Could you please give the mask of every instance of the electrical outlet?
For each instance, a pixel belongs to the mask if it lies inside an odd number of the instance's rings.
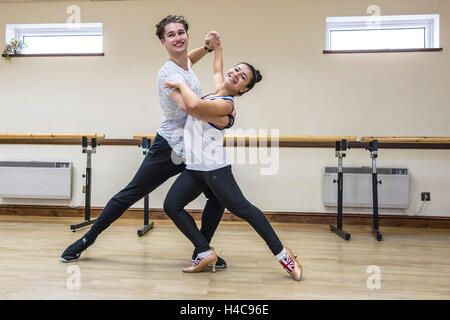
[[[431,197],[430,192],[422,192],[421,195],[421,201],[430,201],[431,199]]]

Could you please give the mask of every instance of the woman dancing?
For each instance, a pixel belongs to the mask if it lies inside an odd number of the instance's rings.
[[[199,230],[192,216],[184,210],[185,206],[198,197],[203,191],[209,187],[223,206],[232,213],[248,222],[264,240],[275,257],[292,278],[298,281],[302,278],[302,269],[295,256],[290,249],[282,244],[269,222],[262,212],[245,198],[233,176],[230,163],[223,146],[224,130],[210,123],[199,120],[192,116],[188,116],[184,130],[184,143],[186,159],[186,168],[176,180],[170,189],[164,202],[164,210],[184,235],[193,243],[197,256],[190,267],[184,268],[183,272],[200,272],[210,264],[214,273],[217,255],[207,240]],[[231,114],[234,110],[234,97],[239,96],[252,89],[262,78],[261,73],[251,65],[245,62],[238,64],[223,74],[222,48],[220,43],[216,45],[213,70],[215,90],[212,94],[201,98],[184,83],[165,83],[166,87],[180,90],[186,109],[194,113],[199,110],[211,110],[223,114]]]

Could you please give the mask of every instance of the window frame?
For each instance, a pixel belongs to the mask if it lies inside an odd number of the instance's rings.
[[[13,38],[23,41],[24,36],[84,36],[101,35],[104,41],[103,28],[103,23],[79,23],[75,24],[69,23],[61,23],[57,24],[6,24],[6,41],[9,42]],[[104,54],[104,46],[102,40],[102,52],[90,52],[58,53],[51,53],[45,52],[34,54],[21,53],[22,56],[33,55],[100,55]]]
[[[440,35],[439,24],[440,14],[428,14],[424,15],[404,15],[370,16],[333,17],[326,17],[326,51],[340,51],[331,49],[331,31],[341,31],[346,30],[350,31],[363,30],[379,30],[413,28],[425,28],[425,48],[411,48],[411,50],[424,49],[434,49],[439,48],[440,42]],[[406,50],[404,49],[369,49],[374,51],[381,50]],[[352,51],[358,51],[358,49],[348,49]],[[366,49],[359,49],[362,51],[369,51]]]

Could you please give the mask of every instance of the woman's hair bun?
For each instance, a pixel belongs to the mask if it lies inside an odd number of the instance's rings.
[[[255,76],[256,74],[255,82],[257,83],[261,81],[262,80],[262,76],[259,70],[255,70]]]

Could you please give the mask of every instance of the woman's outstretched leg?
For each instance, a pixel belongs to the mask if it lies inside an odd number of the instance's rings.
[[[297,262],[295,255],[291,252],[289,248],[283,246],[277,235],[262,211],[250,203],[244,196],[234,178],[231,169],[231,165],[223,168],[211,171],[206,171],[199,174],[223,205],[231,212],[237,216],[247,221],[264,240],[273,254],[282,265],[285,270],[296,280],[300,280],[302,273],[301,265]]]

